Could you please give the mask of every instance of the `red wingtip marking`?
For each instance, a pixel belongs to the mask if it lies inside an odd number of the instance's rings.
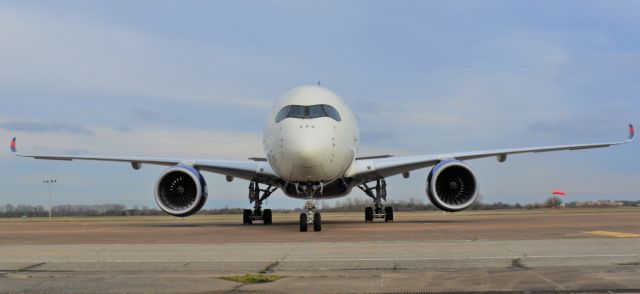
[[[16,138],[14,137],[11,141],[10,147],[11,147],[12,152],[16,152],[17,151],[16,146]]]

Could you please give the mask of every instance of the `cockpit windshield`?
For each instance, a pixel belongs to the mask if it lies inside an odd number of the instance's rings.
[[[328,116],[326,111],[325,110],[323,105],[312,105],[314,106],[309,106],[307,109],[309,118],[313,118],[324,117]]]
[[[307,114],[306,113],[306,107],[304,106],[295,105],[291,105],[288,113],[286,117],[301,118],[306,118]]]
[[[306,106],[298,105],[289,105],[284,107],[280,110],[276,116],[276,124],[286,118],[313,119],[313,118],[328,117],[333,119],[336,121],[341,121],[341,117],[337,110],[333,107],[329,105],[323,104]]]

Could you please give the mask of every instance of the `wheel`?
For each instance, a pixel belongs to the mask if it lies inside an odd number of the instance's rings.
[[[314,215],[313,225],[314,227],[314,231],[319,232],[317,231],[321,231],[321,214],[316,212]]]
[[[300,232],[306,232],[307,230],[307,214],[305,213],[301,213],[300,216]]]
[[[374,217],[373,214],[373,208],[371,207],[366,207],[365,210],[365,222],[372,222]]]
[[[373,220],[373,208],[371,207],[366,207],[365,210],[365,222],[372,222]]]
[[[389,207],[385,207],[385,222],[393,221],[394,219],[393,212],[393,208],[388,206]]]
[[[271,209],[265,209],[263,212],[263,224],[266,225],[271,225],[272,223],[272,213]]]
[[[243,224],[248,225],[248,224],[252,224],[252,220],[251,215],[252,217],[252,211],[250,209],[246,209],[244,210],[243,211]]]

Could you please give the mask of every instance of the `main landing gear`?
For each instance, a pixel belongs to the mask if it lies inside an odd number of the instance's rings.
[[[358,186],[365,194],[374,200],[374,207],[365,207],[365,222],[373,222],[375,218],[383,218],[386,222],[393,221],[394,218],[393,213],[393,209],[390,205],[383,208],[382,204],[382,200],[386,201],[386,183],[383,177],[382,179],[376,180],[376,187],[370,187],[365,183]]]
[[[245,209],[243,212],[243,224],[248,225],[252,224],[255,221],[263,221],[263,225],[268,225],[272,224],[272,213],[271,209],[266,209],[262,210],[262,201],[266,200],[277,188],[269,185],[264,189],[261,189],[259,183],[256,181],[252,181],[249,186],[249,197],[250,203],[254,203],[254,209]]]
[[[322,190],[322,182],[318,185],[306,184],[301,187],[303,192],[307,195],[307,199],[305,203],[304,208],[305,212],[301,213],[299,221],[300,232],[304,232],[308,231],[308,226],[313,224],[313,230],[317,232],[321,230],[321,214],[318,212],[316,212],[316,206],[315,201],[313,198],[314,194],[318,191],[318,189]]]

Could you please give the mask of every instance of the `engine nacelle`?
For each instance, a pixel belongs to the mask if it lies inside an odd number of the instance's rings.
[[[475,173],[467,164],[457,160],[448,160],[439,163],[430,172],[427,179],[427,187],[426,191],[429,199],[433,205],[444,211],[453,212],[462,210],[468,208],[476,199],[479,193],[478,185]]]
[[[190,167],[180,165],[168,169],[161,175],[156,184],[155,189],[155,200],[161,210],[171,215],[180,217],[192,215],[199,211],[205,203],[207,198],[207,187],[204,178],[199,171]]]

